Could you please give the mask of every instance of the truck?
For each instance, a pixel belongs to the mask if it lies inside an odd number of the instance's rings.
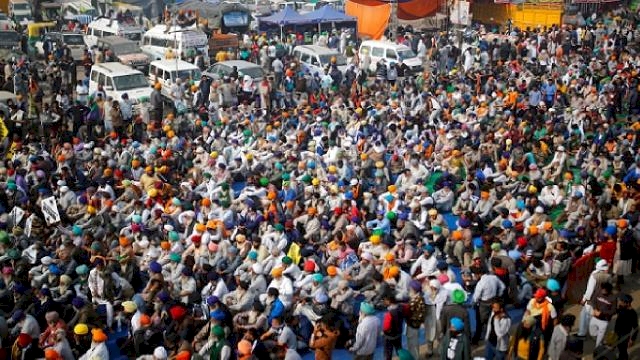
[[[224,34],[217,32],[213,32],[209,39],[209,54],[211,63],[215,62],[215,58],[216,54],[220,51],[229,51],[235,53],[237,53],[239,46],[239,36],[236,34]]]
[[[55,2],[44,2],[40,4],[39,8],[39,12],[36,13],[36,21],[56,21],[62,18],[61,7],[62,9],[62,3],[54,1]]]

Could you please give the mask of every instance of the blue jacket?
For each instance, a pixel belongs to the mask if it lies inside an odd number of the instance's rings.
[[[367,228],[372,229],[381,229],[386,234],[390,234],[391,229],[390,226],[391,225],[389,220],[386,217],[381,220],[375,219],[367,222],[366,224]]]
[[[627,184],[631,183],[636,182],[640,179],[640,168],[636,167],[633,167],[628,171],[623,180],[624,183]]]
[[[282,316],[285,310],[285,308],[283,304],[280,299],[276,299],[272,304],[270,313],[269,314],[267,319],[268,321],[269,326],[270,326],[272,321],[274,318]]]

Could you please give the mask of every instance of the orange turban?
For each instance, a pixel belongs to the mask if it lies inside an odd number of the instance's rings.
[[[383,271],[384,274],[383,275],[385,280],[387,280],[393,278],[394,278],[399,274],[400,270],[397,266],[391,266]]]
[[[180,352],[175,356],[175,360],[190,360],[191,356],[191,353],[188,351],[184,350]]]
[[[61,359],[60,355],[56,350],[52,348],[49,348],[45,350],[44,354],[45,360],[57,360]]]
[[[91,331],[92,335],[92,341],[95,342],[104,342],[108,340],[107,335],[102,331],[104,330],[100,329],[96,328]]]

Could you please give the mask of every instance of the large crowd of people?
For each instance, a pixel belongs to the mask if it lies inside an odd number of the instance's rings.
[[[88,49],[79,72],[63,45],[42,60],[30,55],[4,61],[0,67],[8,87],[17,73],[27,80],[0,115],[3,161],[0,165],[0,359],[105,360],[123,357],[149,360],[338,358],[337,348],[359,360],[383,358],[469,360],[482,344],[485,360],[580,359],[585,336],[625,360],[639,328],[628,285],[638,268],[640,164],[640,57],[636,50],[637,14],[619,10],[587,18],[587,25],[489,30],[477,25],[471,39],[459,42],[443,33],[425,34],[405,29],[389,40],[411,46],[426,66],[416,74],[399,64],[379,61],[369,73],[370,57],[357,51],[357,40],[346,31],[317,36],[313,40],[343,52],[350,63],[344,74],[332,63],[322,74],[307,71],[289,55],[299,38],[284,41],[258,33],[245,35],[239,57],[257,61],[268,75],[258,82],[236,72],[219,79],[202,78],[198,85],[184,81],[172,84],[168,103],[157,83],[147,105],[138,106],[126,96],[111,99],[102,88],[89,94],[86,75],[93,65],[110,57],[100,49]],[[594,257],[578,317],[565,312],[567,281],[575,260],[583,256]],[[511,321],[512,308],[525,312],[521,322]],[[32,72],[37,62],[44,63],[45,73]],[[173,105],[189,101],[185,110]]]

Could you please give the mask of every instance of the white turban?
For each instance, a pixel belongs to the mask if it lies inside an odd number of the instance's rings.
[[[168,356],[167,352],[164,347],[161,346],[154,349],[153,356],[158,360],[165,360],[169,357]]]

